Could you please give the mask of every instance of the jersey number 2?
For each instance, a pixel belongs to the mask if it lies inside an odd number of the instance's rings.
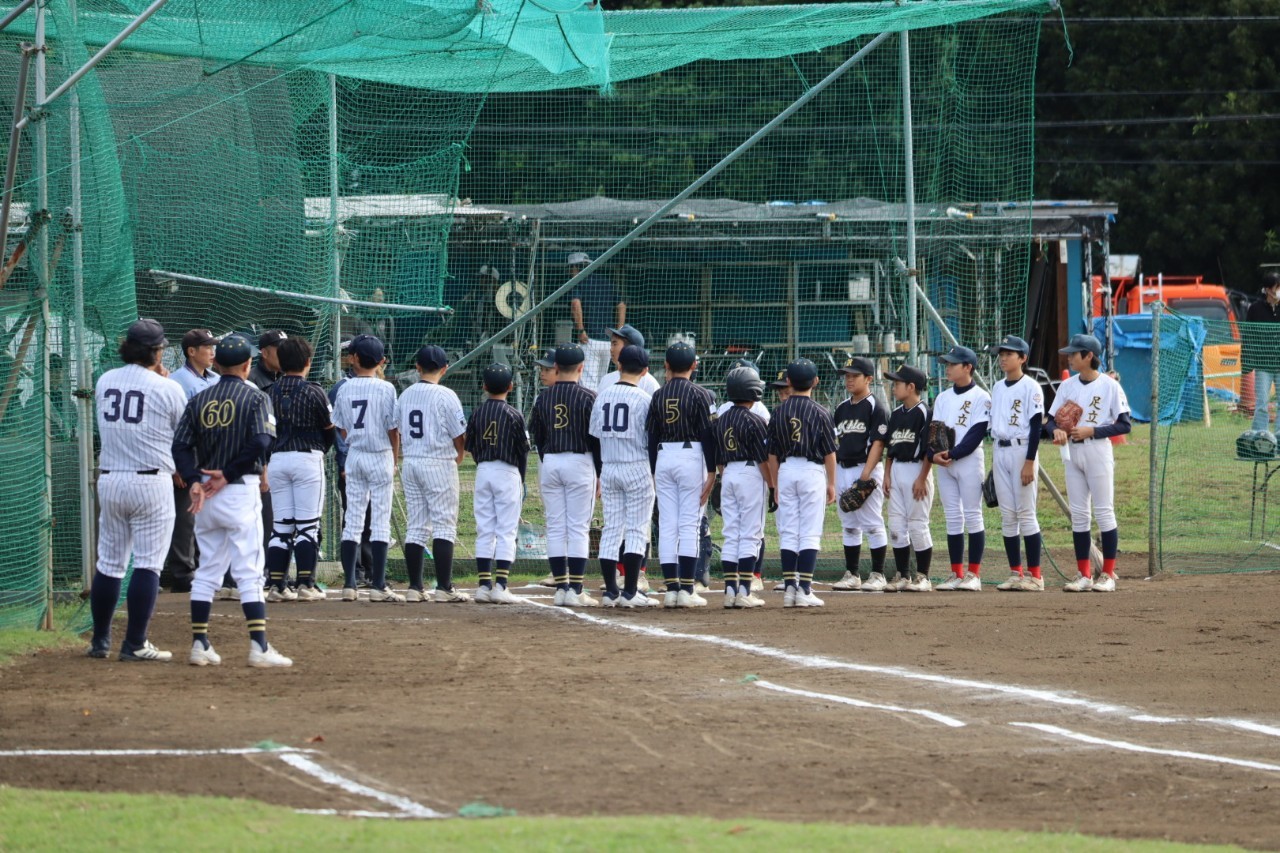
[[[108,406],[103,413],[103,421],[112,422],[122,420],[127,423],[135,424],[141,422],[143,416],[145,399],[143,392],[136,390],[124,392],[114,388],[104,391],[104,399]]]

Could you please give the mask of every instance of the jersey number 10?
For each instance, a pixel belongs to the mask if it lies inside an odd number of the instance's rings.
[[[601,428],[603,432],[627,432],[629,425],[629,407],[627,403],[611,404],[605,403],[602,407],[603,416]]]

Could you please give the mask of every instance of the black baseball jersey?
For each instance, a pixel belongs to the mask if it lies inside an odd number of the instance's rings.
[[[781,404],[772,414],[769,426],[769,453],[782,461],[790,457],[799,457],[821,464],[825,462],[825,457],[836,451],[835,426],[831,414],[808,396],[794,395]]]
[[[520,412],[504,400],[488,399],[473,412],[468,422],[465,434],[465,447],[476,463],[495,461],[505,462],[518,468],[523,481],[525,476],[529,449],[524,420]]]
[[[598,443],[589,433],[590,417],[596,394],[578,383],[562,381],[544,389],[537,398],[530,419],[530,433],[540,456],[557,453],[597,453]]]
[[[272,386],[282,378],[282,374],[268,370],[259,357],[258,362],[251,368],[248,381],[263,391],[269,391]]]
[[[910,409],[900,405],[890,416],[887,427],[888,437],[886,448],[886,455],[895,462],[905,462],[920,461],[925,458],[928,440],[928,425],[931,417],[928,408],[922,400]]]
[[[710,439],[709,429],[714,417],[715,404],[714,397],[709,391],[686,378],[678,377],[668,380],[652,397],[645,425],[652,443],[681,442],[702,442]]]
[[[324,453],[333,441],[332,411],[327,395],[318,384],[312,383],[299,376],[286,375],[273,384],[268,392],[277,421],[276,439],[272,446],[272,452],[315,451]]]
[[[748,408],[734,405],[727,410],[713,423],[711,429],[715,439],[716,465],[726,465],[732,462],[751,462],[759,464],[768,458],[768,424]]]
[[[235,376],[224,375],[217,384],[199,393],[188,402],[175,434],[173,450],[179,473],[189,482],[203,481],[200,469],[222,470],[229,483],[245,476],[261,473],[276,433],[276,426],[269,396],[251,384]]]
[[[849,397],[837,406],[834,413],[835,432],[837,440],[837,462],[842,467],[848,468],[862,465],[866,463],[873,442],[885,442],[887,435],[887,420],[884,410],[871,394],[856,403]]]

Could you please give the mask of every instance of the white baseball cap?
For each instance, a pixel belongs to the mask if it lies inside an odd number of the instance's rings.
[[[584,266],[590,263],[590,258],[585,252],[574,252],[569,255],[567,261],[567,266]]]

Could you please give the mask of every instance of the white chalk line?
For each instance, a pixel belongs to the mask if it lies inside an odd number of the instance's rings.
[[[966,727],[965,723],[953,717],[926,710],[879,704],[842,696],[787,687],[765,680],[758,680],[752,683],[760,687],[777,692],[867,709],[918,715],[953,728]]]
[[[1124,751],[1207,762],[1273,772],[1280,772],[1280,765],[1270,763],[1190,751],[1151,747],[1129,742],[1098,737],[1047,724],[1020,722],[1010,722],[1012,726],[1031,729],[1088,744]]]
[[[277,754],[314,754],[315,750],[284,747],[270,749],[250,747],[244,748],[209,749],[37,749],[0,751],[0,757],[118,757],[141,756],[168,757],[268,755]]]
[[[322,767],[307,756],[297,753],[289,753],[279,755],[281,761],[327,784],[341,789],[351,794],[375,800],[396,809],[397,815],[423,819],[438,819],[447,816],[407,798],[371,787],[355,781]]]

